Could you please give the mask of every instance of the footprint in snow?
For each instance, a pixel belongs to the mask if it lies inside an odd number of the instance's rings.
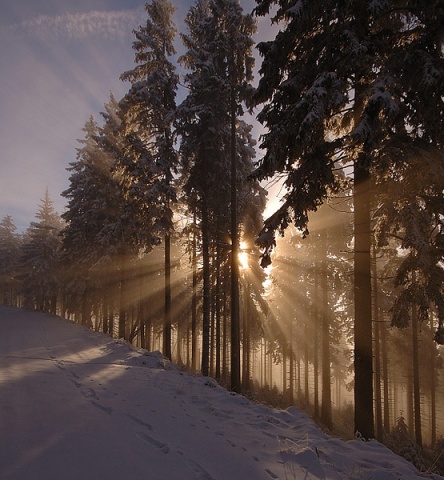
[[[77,379],[79,379],[80,378],[78,374],[77,375],[74,371],[70,371],[69,374],[71,376]]]
[[[86,398],[93,398],[97,400],[99,400],[99,398],[96,393],[94,389],[90,388],[86,388],[82,393]]]
[[[150,436],[143,432],[137,432],[137,436],[144,441],[153,447],[158,449],[161,453],[166,454],[170,453],[169,452],[169,446],[166,444]]]
[[[149,424],[138,418],[130,414],[126,414],[126,416],[132,420],[132,421],[141,426],[145,427],[149,430],[152,431],[153,429],[153,427]]]
[[[265,472],[273,479],[275,479],[273,480],[280,478],[275,473],[268,469],[265,469]]]
[[[111,407],[107,407],[100,404],[92,400],[91,403],[94,406],[100,410],[108,414],[111,414],[113,410]]]
[[[77,388],[81,388],[83,385],[75,380],[74,379],[70,379],[70,380],[76,387]]]
[[[204,468],[194,461],[188,458],[185,462],[186,462],[187,466],[197,475],[196,478],[198,480],[214,480],[214,479]]]

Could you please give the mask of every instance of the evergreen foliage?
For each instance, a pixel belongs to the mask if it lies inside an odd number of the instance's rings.
[[[355,265],[355,397],[357,428],[365,438],[373,436],[372,417],[372,353],[370,247],[370,189],[372,185],[385,184],[387,177],[397,172],[402,173],[421,151],[436,164],[442,164],[443,81],[444,74],[441,26],[443,15],[439,2],[416,1],[405,5],[398,2],[341,2],[257,0],[256,14],[269,15],[272,5],[278,7],[273,20],[283,25],[273,41],[260,43],[258,48],[264,58],[260,72],[262,76],[255,97],[255,102],[265,104],[258,117],[267,129],[261,144],[266,152],[255,173],[255,178],[266,179],[278,173],[285,175],[286,194],[282,206],[266,221],[258,240],[264,250],[262,264],[269,265],[271,252],[276,244],[275,233],[284,231],[292,221],[307,236],[308,212],[317,209],[331,191],[337,191],[342,185],[334,171],[339,166],[354,165]],[[438,252],[442,227],[441,222],[435,229],[436,221],[417,195],[411,207],[423,218],[428,216],[426,228],[408,220],[409,208],[396,220],[408,231],[414,228],[416,243],[410,237],[408,244],[414,258],[423,251],[422,259],[429,261],[427,273],[417,264],[415,268],[421,275],[412,274],[412,262],[399,272],[397,282],[408,286],[394,305],[395,323],[405,315],[408,305],[417,302],[420,308],[432,298],[439,312],[443,301],[443,287],[440,260],[442,253],[430,256],[430,232],[438,237]],[[440,313],[437,340],[441,339],[443,317]],[[425,302],[421,292],[427,291],[429,298]],[[424,288],[414,279],[421,277]],[[387,228],[398,228],[394,221]],[[434,280],[428,281],[430,270]],[[413,298],[412,290],[419,293]]]
[[[140,26],[135,32],[136,40],[133,44],[137,66],[132,70],[124,73],[120,79],[132,81],[132,87],[121,103],[123,114],[123,133],[125,140],[123,155],[117,162],[122,171],[125,193],[137,216],[140,220],[139,230],[145,231],[150,236],[145,243],[145,247],[148,251],[152,245],[159,244],[163,235],[165,246],[165,289],[164,354],[171,359],[171,249],[170,236],[174,228],[172,206],[176,201],[176,192],[173,184],[178,165],[178,156],[174,146],[174,135],[173,126],[176,114],[175,98],[179,79],[170,58],[176,53],[173,44],[176,33],[172,20],[174,9],[173,4],[168,0],[153,0],[151,4],[146,4],[145,8],[148,18],[145,26]]]
[[[61,218],[54,209],[53,202],[50,197],[47,189],[45,195],[40,204],[36,214],[36,221],[32,222],[26,233],[25,240],[21,248],[21,253],[19,261],[19,277],[21,281],[21,288],[24,298],[25,307],[42,310],[54,314],[56,313],[56,302],[61,284],[60,253],[61,249],[61,243],[59,235],[62,225]]]
[[[146,248],[159,243],[163,235],[173,230],[173,217],[172,204],[177,200],[173,182],[174,176],[177,172],[178,162],[177,153],[174,147],[174,138],[173,125],[175,117],[175,102],[178,80],[175,68],[170,59],[175,53],[173,43],[176,31],[171,19],[175,9],[169,0],[153,0],[150,4],[146,3],[145,8],[148,18],[145,24],[134,31],[136,39],[133,44],[136,67],[122,74],[120,79],[131,82],[131,88],[119,104],[122,110],[122,129],[124,140],[122,156],[116,160],[122,175],[122,184],[128,201],[133,207],[138,224],[138,231],[146,231]]]
[[[20,251],[20,237],[16,232],[16,228],[12,216],[7,215],[0,221],[0,297],[4,305],[15,305],[16,301],[18,284],[16,276],[17,274],[19,251]]]
[[[231,304],[232,322],[232,353],[237,358],[231,362],[232,374],[240,363],[236,345],[240,343],[239,330],[237,273],[238,235],[239,224],[249,210],[253,225],[257,220],[259,211],[263,206],[263,192],[257,183],[252,185],[243,182],[252,169],[253,148],[254,144],[251,138],[251,128],[238,118],[243,114],[243,105],[250,99],[253,61],[251,37],[255,30],[255,25],[251,15],[244,15],[238,1],[226,0],[198,0],[190,10],[186,18],[188,33],[181,36],[187,50],[180,60],[189,71],[184,78],[190,92],[179,107],[178,131],[182,137],[181,150],[185,197],[191,213],[195,212],[201,221],[203,258],[203,331],[202,372],[208,375],[209,363],[210,268],[209,237],[210,230],[215,231],[214,239],[221,245],[227,245],[226,230],[230,231],[231,250],[234,261],[231,266],[232,278]],[[235,370],[236,380],[232,380],[232,388],[240,390],[240,378]],[[226,258],[230,251],[226,250],[218,255]],[[256,197],[253,203],[248,200]],[[231,208],[231,225],[229,212]],[[238,198],[243,200],[237,204]]]
[[[425,471],[424,459],[420,448],[414,441],[405,422],[405,418],[401,415],[397,420],[396,424],[391,431],[386,441],[387,446],[393,451],[407,460],[417,467],[421,471]]]

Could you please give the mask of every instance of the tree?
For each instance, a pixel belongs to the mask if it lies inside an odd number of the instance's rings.
[[[16,275],[17,273],[18,259],[20,247],[20,237],[16,233],[16,228],[12,216],[7,215],[0,221],[0,301],[6,305],[15,305],[17,300],[17,291],[18,285]]]
[[[66,280],[69,299],[68,306],[74,310],[82,307],[82,321],[85,325],[90,323],[91,309],[88,299],[92,285],[103,283],[103,272],[106,264],[112,270],[109,260],[116,257],[122,237],[124,200],[117,179],[113,173],[114,158],[111,151],[111,145],[115,145],[115,140],[112,136],[111,123],[117,119],[118,105],[112,94],[109,103],[105,105],[105,127],[101,130],[92,114],[82,130],[85,134],[84,138],[79,140],[80,146],[77,150],[76,161],[71,163],[67,170],[71,172],[69,179],[70,185],[62,194],[68,201],[66,210],[61,217],[67,222],[61,233],[63,248],[63,259],[68,268],[69,276]],[[114,277],[110,271],[108,277]]]
[[[283,232],[292,221],[307,235],[308,212],[318,208],[330,191],[341,187],[335,174],[336,166],[354,163],[354,194],[355,370],[355,427],[365,439],[373,437],[372,337],[370,255],[371,234],[370,221],[370,188],[406,166],[412,161],[411,149],[437,150],[434,163],[442,160],[443,85],[442,40],[440,29],[442,14],[438,2],[411,1],[407,4],[396,1],[377,2],[371,1],[341,2],[337,1],[257,0],[256,14],[267,15],[274,4],[278,6],[274,21],[283,23],[274,41],[259,43],[259,51],[264,58],[260,72],[262,76],[255,98],[256,103],[266,103],[257,118],[268,128],[261,141],[266,153],[255,174],[256,178],[265,179],[277,173],[284,173],[287,193],[279,210],[267,220],[258,240],[264,249],[263,264],[269,264],[271,251],[275,245],[275,231]],[[433,275],[434,280],[443,285],[440,276]],[[435,300],[440,304],[440,295],[436,290]]]
[[[230,231],[231,274],[231,351],[232,355],[231,370],[232,378],[231,382],[233,390],[240,391],[240,331],[239,308],[239,279],[238,266],[240,210],[238,203],[239,192],[252,190],[251,186],[242,184],[240,173],[252,158],[244,153],[251,145],[250,132],[239,119],[243,112],[242,106],[251,95],[251,86],[253,59],[251,53],[252,43],[251,36],[256,29],[251,15],[243,15],[238,1],[218,0],[199,0],[189,11],[186,20],[189,34],[181,36],[187,50],[180,60],[190,71],[185,78],[190,92],[180,107],[180,132],[183,138],[181,149],[184,169],[187,179],[185,184],[189,205],[200,213],[202,232],[203,266],[203,332],[202,371],[208,375],[210,310],[210,229],[217,234],[213,236],[220,245],[226,245],[227,241],[222,232]],[[243,142],[246,147],[242,153],[239,149],[238,141]]]
[[[22,246],[19,262],[20,268],[21,287],[25,300],[25,307],[41,310],[55,315],[57,307],[57,298],[60,286],[60,256],[61,244],[59,234],[62,224],[60,217],[54,209],[53,202],[50,198],[47,188],[36,214],[36,221],[32,222],[26,233],[26,240]]]
[[[122,74],[121,79],[132,82],[132,88],[122,101],[124,133],[127,139],[127,154],[122,163],[123,171],[129,185],[128,194],[138,207],[145,217],[144,226],[152,236],[150,242],[155,245],[163,235],[165,247],[165,297],[164,330],[164,355],[171,359],[171,235],[173,229],[173,213],[172,206],[176,200],[176,193],[173,187],[174,176],[177,172],[178,160],[174,145],[173,125],[175,117],[175,99],[178,82],[178,77],[170,58],[176,53],[173,44],[176,33],[172,18],[175,9],[170,0],[153,0],[150,4],[146,3],[145,8],[148,18],[145,25],[134,31],[136,38],[133,44],[137,66],[132,70]]]

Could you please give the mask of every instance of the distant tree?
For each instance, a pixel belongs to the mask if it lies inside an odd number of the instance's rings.
[[[175,118],[175,98],[179,79],[171,59],[175,53],[174,42],[176,31],[172,18],[175,9],[170,0],[154,0],[144,6],[148,17],[146,24],[134,31],[136,39],[133,43],[136,66],[133,70],[123,73],[120,79],[132,82],[131,89],[121,102],[123,113],[123,130],[126,140],[126,149],[120,163],[129,200],[135,204],[142,222],[141,226],[152,237],[148,239],[148,248],[157,243],[163,238],[165,249],[165,300],[164,325],[164,355],[171,359],[171,236],[173,229],[173,205],[176,201],[176,193],[173,184],[178,165],[178,157],[174,145],[173,123]]]
[[[17,272],[18,260],[20,248],[20,237],[16,232],[16,228],[12,216],[7,215],[0,221],[0,302],[6,305],[16,305],[17,299],[17,291],[18,285],[16,276]]]
[[[26,240],[22,246],[19,262],[21,286],[25,301],[25,307],[36,309],[55,314],[57,310],[57,298],[61,284],[60,277],[60,258],[61,242],[59,234],[62,226],[61,218],[54,209],[53,202],[50,198],[47,188],[36,214],[36,221],[32,222],[26,233]]]
[[[307,235],[308,212],[318,208],[330,191],[341,188],[335,173],[338,163],[354,165],[354,203],[355,385],[355,427],[365,439],[373,437],[372,332],[370,254],[371,236],[370,213],[370,187],[412,164],[413,152],[429,152],[435,163],[442,161],[443,110],[442,9],[437,2],[364,1],[359,2],[279,0],[257,0],[256,14],[268,15],[272,6],[277,5],[274,21],[283,23],[274,41],[259,43],[259,51],[264,58],[260,72],[262,76],[255,98],[256,103],[266,103],[258,117],[267,129],[262,142],[266,153],[256,172],[256,178],[264,179],[279,173],[284,174],[287,193],[280,209],[266,221],[258,240],[264,249],[263,263],[268,265],[275,242],[275,232],[284,230],[292,222]],[[441,277],[434,274],[437,285],[442,285]]]

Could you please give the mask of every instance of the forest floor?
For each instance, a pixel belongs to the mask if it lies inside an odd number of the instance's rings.
[[[137,480],[141,478],[152,480],[262,480],[276,479],[387,480],[441,478],[435,475],[421,474],[409,463],[375,441],[366,442],[358,440],[344,441],[327,435],[305,414],[294,407],[283,410],[273,409],[228,392],[211,379],[187,373],[163,358],[159,353],[149,353],[57,317],[0,306],[0,480]]]

